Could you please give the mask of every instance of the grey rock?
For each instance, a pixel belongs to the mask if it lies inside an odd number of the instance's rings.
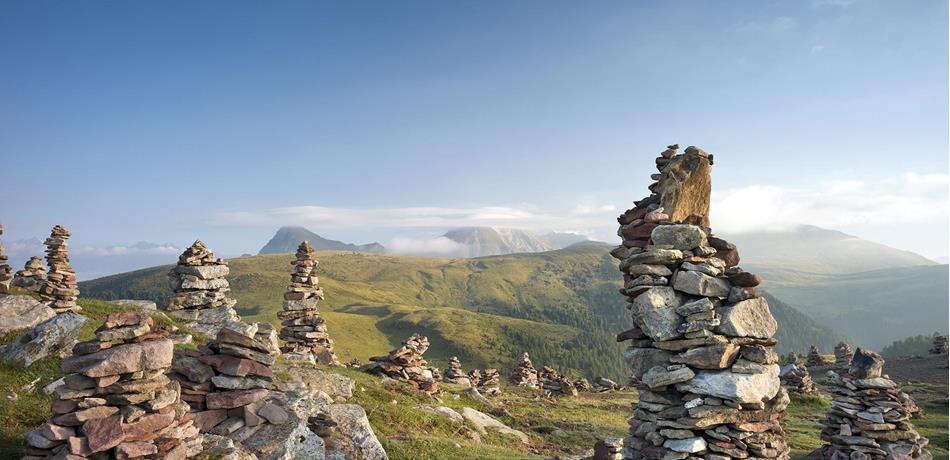
[[[668,340],[681,336],[677,329],[682,321],[682,319],[675,309],[684,303],[685,297],[670,287],[655,287],[649,289],[635,299],[632,305],[635,319],[645,334],[655,340],[662,341]]]
[[[660,225],[653,229],[651,236],[652,241],[656,245],[670,245],[674,249],[686,251],[706,244],[706,236],[702,228],[694,225],[682,224],[674,225]]]
[[[152,311],[157,310],[157,306],[155,302],[147,300],[120,299],[118,300],[111,300],[106,302],[111,304],[128,307],[135,308],[143,310],[150,310]]]
[[[86,317],[70,312],[66,312],[46,320],[11,343],[0,348],[0,355],[5,363],[26,367],[37,361],[65,350],[70,347],[78,339],[81,327],[88,321]]]
[[[676,452],[691,453],[695,453],[705,451],[707,447],[706,441],[701,437],[691,437],[693,438],[679,439],[669,439],[664,442],[663,446]]]
[[[664,366],[668,364],[673,354],[667,351],[651,347],[647,348],[633,347],[629,347],[624,353],[624,358],[631,368],[632,373],[637,379],[641,379],[645,373],[655,366]]]
[[[711,396],[746,404],[759,403],[771,399],[778,393],[780,386],[778,365],[767,365],[765,373],[755,374],[745,374],[733,373],[728,370],[720,371],[699,371],[691,380],[677,385],[679,391]]]
[[[422,406],[422,409],[428,412],[446,417],[455,422],[460,424],[464,424],[464,419],[461,414],[450,408],[449,407],[441,406],[432,407],[428,406]]]
[[[337,423],[337,431],[345,440],[344,450],[348,451],[355,458],[370,460],[384,460],[389,458],[371,427],[365,411],[361,406],[354,404],[332,404],[329,409],[329,414],[332,420]]]
[[[736,304],[723,306],[717,309],[721,319],[720,324],[717,328],[717,332],[728,336],[737,337],[771,338],[777,330],[777,323],[771,313],[765,298],[760,297],[742,301]]]
[[[226,277],[229,273],[229,267],[225,265],[187,266],[183,265],[179,265],[175,267],[175,273],[194,276],[198,278],[207,280]]]
[[[488,415],[474,409],[465,406],[461,411],[461,415],[475,426],[477,431],[481,434],[487,434],[487,427],[496,430],[502,433],[511,435],[519,438],[523,444],[530,444],[530,439],[528,435],[518,430],[513,429]]]
[[[45,304],[29,296],[21,295],[0,295],[0,335],[4,335],[12,331],[30,328],[55,316],[56,312]]]
[[[624,261],[630,264],[652,264],[669,265],[679,262],[683,257],[682,251],[674,249],[663,249],[653,248],[640,253],[634,254]]]
[[[631,265],[620,268],[630,275],[638,276],[637,275],[670,276],[672,272],[669,268],[664,265],[640,264]]]
[[[676,313],[682,316],[688,316],[703,312],[705,312],[713,310],[715,306],[708,298],[701,298],[701,299],[685,303],[675,308]]]
[[[264,424],[248,438],[243,441],[243,447],[255,455],[258,460],[285,460],[308,459],[321,460],[325,458],[326,452],[323,440],[309,429],[304,421],[295,418],[290,423],[282,424]]]
[[[689,367],[683,367],[673,370],[669,370],[665,367],[661,366],[655,366],[645,373],[641,380],[651,388],[663,387],[690,380],[694,377],[694,373]]]
[[[716,297],[723,298],[728,297],[731,287],[730,283],[726,279],[713,277],[697,271],[679,271],[676,276],[673,285],[674,289],[690,294],[708,297]]]

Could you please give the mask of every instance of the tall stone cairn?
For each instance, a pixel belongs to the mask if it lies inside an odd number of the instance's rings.
[[[512,374],[510,380],[514,385],[531,388],[536,388],[538,385],[538,373],[533,364],[528,353],[524,352],[519,363]]]
[[[239,441],[247,439],[269,421],[273,423],[283,423],[287,418],[285,411],[272,402],[266,402],[274,385],[271,367],[276,361],[279,351],[276,332],[270,323],[258,323],[249,325],[241,323],[242,327],[235,326],[221,328],[213,341],[195,350],[179,350],[175,356],[170,377],[179,382],[183,389],[183,399],[189,402],[194,413],[190,415],[200,432],[231,437]]]
[[[854,352],[850,345],[842,341],[837,344],[834,349],[835,361],[834,368],[843,369],[847,369],[850,365],[852,357]]]
[[[824,359],[815,345],[811,345],[809,352],[806,358],[806,365],[810,367],[821,366],[825,364]]]
[[[739,256],[736,246],[711,234],[708,223],[713,157],[697,147],[688,147],[683,155],[677,153],[679,145],[671,145],[655,160],[659,173],[652,175],[651,194],[618,217],[622,245],[611,251],[625,277],[622,292],[632,309],[633,328],[618,334],[617,341],[632,341],[624,355],[631,368],[640,393],[624,444],[623,459],[681,459],[702,457],[711,460],[752,457],[770,459],[785,459],[789,455],[781,422],[790,401],[779,380],[778,356],[772,351],[777,325],[764,298],[755,290],[762,278],[738,268]]]
[[[840,375],[833,372],[828,373],[835,383],[827,389],[833,396],[832,406],[827,412],[820,437],[826,444],[811,453],[809,458],[817,460],[871,459],[875,460],[919,458],[928,459],[933,458],[924,448],[929,441],[918,434],[910,421],[912,411],[916,409],[916,405],[906,393],[902,392],[898,384],[882,374],[884,359],[876,353],[859,348],[855,352],[849,369]]]
[[[46,271],[45,266],[41,258],[37,256],[32,256],[25,264],[24,269],[17,271],[14,276],[12,286],[36,292],[40,290],[45,283],[46,279]]]
[[[942,335],[938,335],[933,338],[933,348],[928,351],[932,354],[943,354],[948,353],[948,343],[947,336]]]
[[[8,263],[8,257],[4,253],[4,247],[1,239],[0,242],[0,294],[7,294],[9,291],[10,283],[13,278],[12,272],[12,268]],[[0,237],[3,233],[3,227],[0,223]]]
[[[171,316],[188,322],[187,326],[213,338],[221,328],[241,320],[233,308],[237,302],[230,295],[230,286],[225,277],[229,274],[229,268],[224,260],[216,257],[201,240],[197,240],[181,254],[177,265],[168,273],[174,282],[174,294],[166,307],[167,313]]]
[[[92,340],[79,343],[73,347],[73,356],[63,359],[61,363],[65,383],[55,390],[56,396],[51,405],[53,417],[41,427],[26,434],[27,448],[25,459],[65,459],[104,458],[181,459],[195,455],[201,450],[197,428],[185,417],[190,408],[182,399],[179,384],[164,375],[172,365],[173,343],[168,337],[169,331],[156,326],[149,315],[139,312],[120,312],[109,315]]]
[[[442,378],[444,382],[461,385],[472,386],[472,383],[465,373],[457,356],[452,356],[449,362],[448,367]]]
[[[39,290],[41,300],[49,303],[50,308],[59,313],[70,311],[78,313],[81,309],[76,303],[79,291],[75,273],[70,265],[67,241],[70,237],[70,233],[63,227],[58,225],[52,229],[50,237],[45,240],[47,265],[49,269],[44,285]]]
[[[319,286],[319,280],[316,274],[317,261],[313,258],[314,248],[305,240],[298,247],[295,260],[292,264],[294,268],[291,274],[291,283],[284,295],[283,310],[277,314],[281,321],[280,339],[285,343],[281,350],[289,359],[333,365],[341,365],[333,350],[333,341],[330,339],[325,321],[319,313],[317,305],[324,297],[324,292]]]
[[[367,372],[407,382],[411,386],[430,395],[438,392],[438,384],[426,360],[421,357],[428,350],[429,342],[426,337],[416,333],[411,336],[398,348],[392,351],[386,356],[369,358],[372,362],[362,368]]]

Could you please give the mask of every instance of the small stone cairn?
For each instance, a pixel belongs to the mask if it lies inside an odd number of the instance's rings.
[[[169,332],[156,326],[150,316],[140,312],[111,313],[96,333],[96,339],[74,345],[72,356],[61,361],[61,369],[66,374],[51,405],[53,417],[41,427],[26,434],[27,448],[25,459],[65,459],[104,458],[180,459],[198,454],[201,448],[197,430],[186,416],[190,406],[181,400],[179,384],[165,375],[172,363],[173,343],[167,337]]]
[[[808,370],[805,366],[801,366],[794,362],[785,364],[781,367],[780,376],[782,386],[789,392],[801,395],[813,395],[819,393]]]
[[[589,381],[585,377],[581,377],[573,382],[574,387],[580,392],[591,392],[593,387]]]
[[[834,367],[838,369],[845,369],[849,368],[854,351],[848,343],[844,342],[840,342],[834,347],[835,362]]]
[[[941,335],[936,335],[933,339],[933,348],[928,351],[932,354],[943,354],[948,353],[948,343],[947,336]]]
[[[592,460],[622,460],[623,438],[613,437],[615,438],[607,438],[596,442],[594,448],[594,455]]]
[[[26,263],[23,269],[16,272],[13,279],[12,286],[17,287],[31,291],[38,292],[45,283],[46,279],[46,271],[45,266],[41,258],[37,256],[32,256]]]
[[[280,339],[286,343],[281,349],[285,356],[295,361],[314,362],[330,365],[341,365],[333,350],[333,342],[328,333],[325,321],[319,313],[317,305],[324,297],[324,292],[319,286],[319,280],[315,272],[318,262],[313,258],[314,248],[305,240],[298,247],[290,284],[284,296],[283,310],[277,314],[281,321]]]
[[[4,247],[2,241],[0,241],[0,294],[7,294],[9,291],[10,283],[13,278],[12,273],[12,268],[8,263],[8,256],[4,254]],[[0,237],[3,233],[3,227],[0,223]]]
[[[512,374],[510,380],[514,385],[531,388],[536,388],[538,385],[538,371],[535,369],[528,353],[524,352],[519,363]]]
[[[577,396],[578,392],[573,382],[568,377],[561,375],[554,369],[548,366],[544,366],[538,373],[538,380],[540,388],[544,391],[545,395],[550,397],[569,396]]]
[[[624,356],[639,383],[639,400],[629,421],[630,429],[622,453],[624,459],[677,460],[700,458],[723,460],[735,458],[787,459],[788,451],[781,422],[790,399],[780,384],[778,358],[773,350],[777,326],[766,301],[755,288],[763,279],[738,267],[739,255],[735,245],[714,236],[708,226],[713,156],[696,147],[688,147],[683,154],[678,154],[679,145],[671,145],[655,160],[659,173],[651,176],[650,195],[617,218],[622,245],[611,251],[625,277],[622,293],[630,305],[633,327],[617,335],[617,341],[632,341]]]
[[[444,374],[442,379],[444,382],[467,386],[473,386],[471,380],[466,375],[461,365],[459,358],[454,356],[449,360],[448,368]]]
[[[809,352],[806,359],[806,365],[809,367],[822,366],[826,364],[823,358],[818,349],[816,345],[811,345]]]
[[[487,368],[479,380],[477,386],[478,391],[485,396],[495,396],[501,394],[500,380],[500,376],[496,368]]]
[[[167,313],[171,316],[188,322],[187,326],[210,337],[215,337],[221,328],[241,320],[233,308],[237,302],[229,296],[230,286],[225,277],[230,272],[225,260],[216,257],[202,241],[198,240],[180,255],[178,263],[168,274],[175,281],[174,294],[166,307]]]
[[[282,423],[288,419],[283,409],[265,401],[274,385],[271,367],[279,354],[276,331],[270,323],[255,323],[239,329],[234,326],[224,327],[220,329],[214,341],[195,350],[179,350],[173,362],[170,377],[180,383],[183,393],[182,398],[189,402],[194,412],[191,416],[200,432],[223,436],[229,436],[240,442],[251,436],[266,422]]]
[[[47,265],[49,269],[44,285],[39,290],[41,300],[49,303],[50,308],[59,313],[70,311],[78,313],[81,309],[76,303],[79,291],[75,273],[71,267],[68,255],[68,246],[67,241],[70,237],[70,233],[61,226],[57,225],[52,229],[50,237],[45,240]]]
[[[916,406],[908,395],[900,390],[900,386],[882,373],[884,359],[878,354],[859,347],[855,352],[849,369],[840,375],[829,372],[835,383],[828,388],[834,399],[827,413],[820,436],[826,444],[811,453],[809,457],[814,460],[862,459],[867,460],[933,458],[924,448],[929,441],[918,434],[910,421],[911,414],[908,408]]]
[[[430,346],[427,337],[417,334],[413,334],[404,342],[402,346],[392,351],[386,356],[369,358],[372,362],[363,368],[367,372],[407,382],[411,386],[430,395],[438,392],[438,384],[428,363],[421,357]]]
[[[606,392],[616,390],[620,390],[624,388],[623,386],[612,380],[604,377],[598,377],[593,381],[592,387],[590,391],[598,393]]]

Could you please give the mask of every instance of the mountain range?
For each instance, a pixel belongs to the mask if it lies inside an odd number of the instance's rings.
[[[308,241],[314,249],[319,251],[328,250],[379,253],[387,252],[385,247],[376,242],[359,245],[346,243],[339,241],[327,239],[302,227],[287,226],[279,228],[275,235],[259,250],[258,255],[267,254],[294,253],[301,241]]]

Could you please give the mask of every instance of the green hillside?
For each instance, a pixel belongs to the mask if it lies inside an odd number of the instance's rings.
[[[537,365],[552,364],[566,371],[624,379],[626,366],[621,359],[622,345],[615,342],[614,334],[627,328],[629,314],[617,290],[622,280],[606,244],[584,243],[556,251],[465,259],[446,259],[359,253],[318,252],[320,281],[328,296],[322,307],[342,358],[366,358],[386,352],[414,331],[425,332],[434,344],[427,356],[440,366],[456,353],[466,366],[495,366],[506,370],[524,350],[532,354]],[[275,321],[289,276],[291,254],[232,258],[229,280],[239,304],[239,313],[249,321]],[[146,298],[164,304],[172,291],[167,265],[80,283],[83,295],[99,298]],[[841,336],[820,326],[782,302],[771,298],[773,311],[780,324],[780,351],[801,351],[813,343],[830,348]]]

